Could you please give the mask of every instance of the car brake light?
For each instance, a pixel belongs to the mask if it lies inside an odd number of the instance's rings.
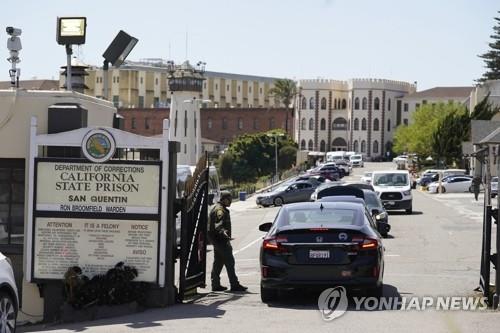
[[[360,250],[365,250],[376,249],[378,246],[378,242],[376,239],[360,237],[359,236],[355,236],[352,238],[352,242],[358,243],[358,246]]]
[[[265,239],[264,238],[263,245],[263,249],[266,250],[280,251],[283,252],[284,250],[283,246],[280,244],[289,240],[285,237],[281,237],[279,236],[277,237],[273,237]]]
[[[313,231],[327,231],[330,229],[328,228],[311,228],[308,230]]]
[[[378,241],[375,239],[366,238],[361,245],[361,249],[374,249],[378,247]]]

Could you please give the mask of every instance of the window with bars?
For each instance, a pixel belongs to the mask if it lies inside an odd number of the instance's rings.
[[[0,159],[0,251],[6,253],[21,253],[24,241],[24,208],[25,186],[25,163],[24,159]]]

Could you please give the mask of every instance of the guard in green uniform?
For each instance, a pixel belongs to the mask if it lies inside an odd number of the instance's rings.
[[[231,206],[232,198],[230,192],[222,190],[219,202],[213,207],[209,215],[209,226],[208,235],[213,245],[214,251],[214,258],[211,276],[212,288],[213,291],[224,291],[228,289],[220,284],[220,272],[225,265],[231,286],[231,291],[236,292],[242,292],[247,290],[247,287],[242,286],[239,282],[235,272],[235,260],[232,251],[232,247],[230,243],[231,237],[231,224],[230,213],[227,208]]]

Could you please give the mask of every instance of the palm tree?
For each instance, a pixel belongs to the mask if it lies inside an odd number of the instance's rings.
[[[292,124],[293,122],[293,110],[290,106],[294,100],[297,93],[297,89],[296,82],[290,79],[279,79],[274,82],[274,86],[269,90],[269,94],[280,100],[281,103],[285,105],[286,111],[286,117],[285,130],[287,134],[289,134],[288,129],[288,116],[290,109],[292,109]]]

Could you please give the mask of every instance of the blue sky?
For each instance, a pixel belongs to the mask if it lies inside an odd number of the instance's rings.
[[[14,26],[22,29],[21,79],[58,78],[58,68],[65,63],[65,50],[55,42],[56,16],[86,16],[88,21],[86,45],[74,48],[75,55],[88,64],[101,65],[103,52],[121,28],[140,40],[129,56],[130,61],[145,58],[170,58],[176,61],[186,60],[186,31],[188,35],[187,54],[192,63],[203,59],[207,64],[207,70],[234,73],[303,79],[319,78],[342,79],[365,77],[385,78],[412,82],[417,81],[419,90],[437,86],[451,86],[470,85],[484,72],[483,61],[476,56],[487,51],[495,16],[499,16],[500,2],[491,0],[423,0],[417,1],[395,0],[222,0],[136,1],[95,0],[79,1],[56,0],[14,0],[7,6],[4,0],[0,16],[4,41],[0,50],[0,80],[9,80],[6,44],[7,36],[3,27]]]

